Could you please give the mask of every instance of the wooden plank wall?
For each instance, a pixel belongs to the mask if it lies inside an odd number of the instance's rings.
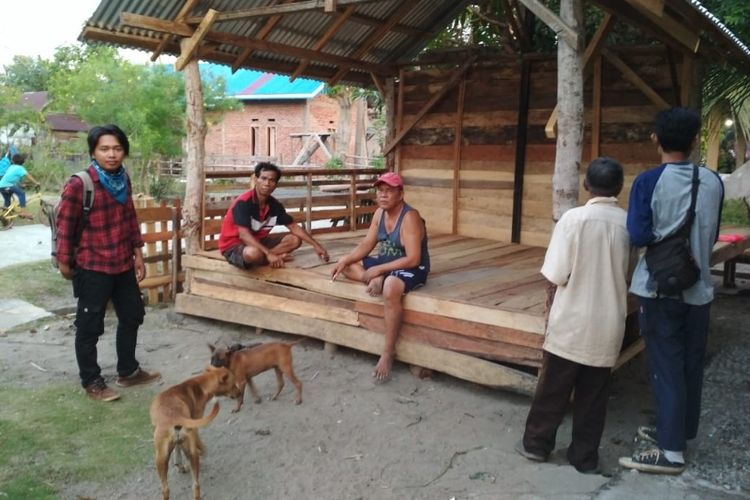
[[[515,157],[521,63],[519,59],[499,58],[473,66],[465,76],[465,96],[462,121],[457,120],[459,86],[453,89],[424,116],[404,138],[397,150],[399,170],[406,183],[406,200],[420,210],[431,232],[452,233],[455,219],[456,234],[507,241],[511,238]],[[552,58],[536,58],[531,63],[530,94],[520,242],[524,244],[546,246],[552,229],[552,182],[556,140],[545,136],[544,128],[556,104],[556,61]],[[604,59],[603,64],[601,98],[600,155],[612,156],[622,162],[626,173],[625,188],[619,198],[626,208],[629,188],[635,175],[659,162],[657,151],[649,140],[653,119],[659,108]],[[671,76],[666,50],[661,48],[645,48],[617,54],[669,103],[677,104],[678,94]],[[455,70],[430,68],[414,71],[404,71],[402,75],[403,116],[398,123],[408,123],[451,77]],[[591,160],[593,78],[586,82],[586,122],[583,167]],[[455,146],[457,123],[461,123],[459,148]],[[458,168],[458,192],[454,193],[454,172]],[[588,198],[581,188],[581,204]]]

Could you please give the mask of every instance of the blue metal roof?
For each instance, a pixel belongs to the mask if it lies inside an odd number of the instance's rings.
[[[310,99],[319,94],[324,89],[325,84],[319,81],[302,78],[298,78],[290,82],[289,77],[261,71],[241,69],[232,74],[231,68],[225,65],[206,63],[199,63],[201,74],[224,78],[227,95],[242,100],[298,99]]]

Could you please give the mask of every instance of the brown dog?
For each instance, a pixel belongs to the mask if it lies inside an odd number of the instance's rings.
[[[249,385],[255,403],[260,403],[261,399],[251,377],[270,369],[274,368],[277,380],[277,391],[271,399],[275,400],[283,389],[284,385],[283,374],[293,383],[296,389],[296,404],[302,404],[302,384],[293,371],[291,347],[303,340],[290,343],[274,342],[257,345],[245,346],[237,344],[227,348],[219,347],[209,344],[212,353],[211,362],[213,366],[225,366],[233,372],[238,390],[237,405],[231,412],[238,412],[243,405],[244,399],[245,386]]]
[[[204,410],[207,403],[214,396],[226,395],[237,396],[234,373],[225,368],[208,367],[206,371],[167,389],[156,396],[150,407],[150,415],[154,430],[155,465],[161,482],[163,500],[168,500],[170,493],[167,478],[169,457],[175,448],[175,464],[182,473],[187,471],[182,462],[182,454],[186,454],[190,462],[193,483],[192,487],[194,500],[199,500],[201,496],[200,491],[199,476],[200,456],[205,450],[196,429],[210,423],[219,413],[219,403],[215,404],[210,414],[204,417]]]

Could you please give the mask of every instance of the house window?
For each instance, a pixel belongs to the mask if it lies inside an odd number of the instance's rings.
[[[260,154],[259,151],[260,127],[252,126],[250,130],[250,154],[253,156],[257,156]]]
[[[268,126],[267,129],[267,146],[268,156],[272,157],[276,157],[276,126]]]

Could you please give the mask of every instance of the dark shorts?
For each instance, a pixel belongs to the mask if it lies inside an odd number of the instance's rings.
[[[428,270],[421,266],[418,267],[400,270],[391,271],[385,276],[394,276],[401,280],[405,285],[404,293],[408,293],[410,291],[425,285],[427,278]],[[378,257],[373,257],[367,256],[362,260],[362,264],[365,269],[368,269],[375,266],[389,261],[389,259],[382,259]]]
[[[243,251],[246,245],[242,244],[238,244],[225,251],[223,255],[229,263],[241,269],[251,269],[255,264],[246,262],[243,257]],[[274,233],[267,236],[260,241],[265,247],[271,249],[278,245],[287,233]]]

